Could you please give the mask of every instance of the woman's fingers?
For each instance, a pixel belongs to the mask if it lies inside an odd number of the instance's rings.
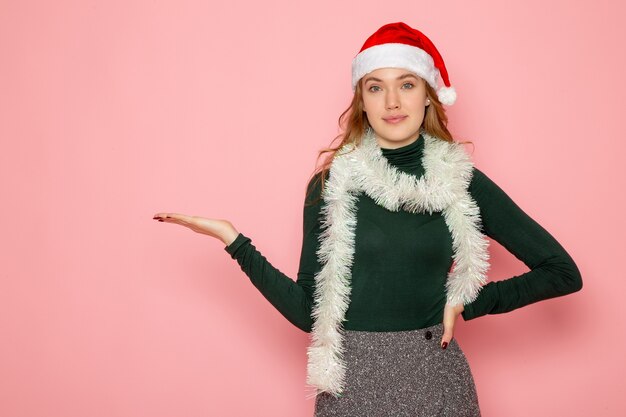
[[[444,350],[451,340],[453,336],[454,330],[454,317],[451,313],[451,307],[446,304],[444,311],[444,321],[443,319],[444,331],[441,341],[441,346]]]
[[[186,225],[190,223],[191,216],[183,215],[185,214],[171,213],[158,213],[154,215],[153,219],[157,220],[162,221],[177,223]]]
[[[161,221],[163,221],[167,218],[169,218],[169,213],[156,213],[153,217],[153,219]]]
[[[444,331],[441,342],[441,346],[444,350],[448,346],[454,335],[454,329],[457,317],[463,311],[464,307],[462,304],[457,305],[453,306],[446,304],[444,311],[444,318],[443,323],[444,327]]]
[[[175,213],[158,213],[154,215],[153,219],[163,222],[173,223],[181,225],[189,228],[197,232],[201,232],[201,230],[198,230],[195,220],[197,216],[191,216],[183,214]]]

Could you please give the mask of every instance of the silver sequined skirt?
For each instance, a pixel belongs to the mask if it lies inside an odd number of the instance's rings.
[[[389,332],[345,331],[344,342],[346,349],[344,356],[347,367],[344,392],[339,399],[325,392],[316,396],[314,417],[366,417],[370,416],[453,417],[481,417],[474,380],[467,359],[454,337],[445,350],[439,346],[443,332],[443,324],[436,325],[417,330]]]

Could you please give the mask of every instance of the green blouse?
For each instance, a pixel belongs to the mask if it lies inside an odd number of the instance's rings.
[[[441,212],[430,214],[416,214],[403,211],[393,212],[378,205],[362,192],[357,203],[357,225],[355,231],[355,249],[352,268],[350,303],[343,325],[346,330],[397,331],[425,328],[442,322],[446,299],[445,282],[453,260],[452,238]],[[483,234],[499,243],[531,270],[503,281],[489,282],[483,286],[476,300],[464,306],[463,317],[466,321],[488,314],[504,313],[538,301],[579,291],[582,287],[581,275],[572,258],[553,236],[529,216],[497,185],[476,167],[468,190],[480,208]],[[232,243],[224,248],[239,265],[263,296],[291,323],[306,332],[311,332],[313,321],[311,316],[316,273],[321,269],[316,253],[319,245],[322,200],[318,199],[321,185],[314,182],[319,173],[308,183],[303,215],[303,240],[296,282],[273,266],[253,245],[250,238],[240,233]],[[396,168],[419,178],[424,172],[421,162],[424,141],[421,135],[415,142],[396,149],[382,148],[383,156]]]

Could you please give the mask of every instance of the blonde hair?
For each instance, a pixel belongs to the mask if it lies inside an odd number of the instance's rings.
[[[338,120],[339,127],[344,130],[332,140],[331,144],[341,137],[341,141],[338,146],[321,149],[317,157],[317,162],[323,154],[328,154],[322,165],[316,168],[309,180],[310,186],[307,192],[307,196],[315,187],[316,183],[321,182],[321,186],[318,199],[310,204],[315,204],[321,195],[330,166],[338,150],[346,144],[353,143],[358,146],[364,133],[370,126],[362,105],[362,78],[357,83],[351,103],[347,109],[341,114]],[[447,128],[448,118],[442,105],[438,98],[435,90],[426,82],[422,79],[426,88],[427,96],[430,100],[430,104],[426,108],[422,128],[429,134],[449,142],[454,142],[452,135]],[[317,178],[311,184],[312,177]],[[459,143],[473,143],[469,141]]]

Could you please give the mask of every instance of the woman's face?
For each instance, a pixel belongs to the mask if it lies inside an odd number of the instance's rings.
[[[408,70],[393,68],[381,68],[367,74],[363,77],[362,92],[363,107],[370,125],[376,134],[379,145],[384,148],[398,148],[414,142],[419,137],[419,130],[424,118],[427,97],[425,81]]]

